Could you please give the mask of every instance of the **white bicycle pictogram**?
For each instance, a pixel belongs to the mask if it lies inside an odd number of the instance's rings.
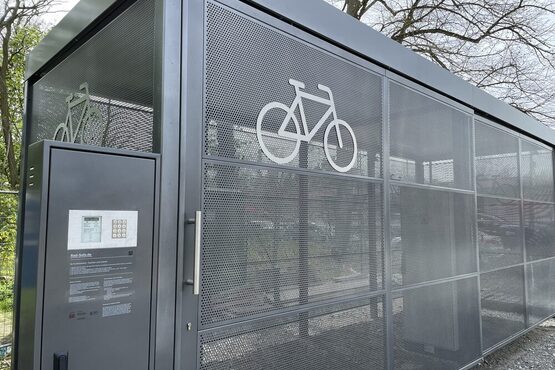
[[[263,107],[258,116],[256,130],[257,136],[261,149],[268,158],[274,162],[280,164],[284,164],[289,162],[297,156],[302,141],[310,142],[322,126],[331,116],[333,120],[327,125],[324,135],[323,146],[328,161],[333,168],[339,172],[347,172],[353,167],[356,161],[357,149],[357,144],[355,135],[352,129],[348,123],[340,119],[338,119],[332,92],[329,87],[319,84],[317,88],[329,94],[327,99],[301,90],[305,88],[305,84],[296,80],[290,79],[288,83],[294,87],[296,96],[290,107],[280,102],[272,102]],[[285,111],[286,115],[284,120],[277,132],[278,137],[291,139],[295,141],[295,147],[292,153],[284,157],[277,156],[272,153],[264,142],[264,134],[268,137],[275,137],[275,134],[262,130],[262,124],[265,116],[271,109],[279,109]],[[337,140],[339,148],[343,148],[344,144],[340,130],[341,126],[345,127],[351,136],[353,144],[353,148],[352,159],[347,166],[341,166],[336,164],[331,154],[330,145],[328,141],[330,132],[334,127],[336,130]],[[308,127],[303,104],[303,99],[307,99],[324,104],[330,106],[317,123],[310,131]],[[298,107],[302,123],[302,132],[295,112]],[[292,120],[295,132],[286,129]]]
[[[83,143],[83,138],[88,124],[94,120],[102,120],[102,116],[100,110],[96,107],[92,106],[89,91],[88,83],[85,82],[80,85],[80,94],[70,94],[65,100],[67,107],[67,112],[65,122],[59,124],[56,128],[53,138],[53,140],[74,143],[79,139],[79,143]],[[73,109],[82,109],[78,117],[77,125],[74,124],[73,119]]]

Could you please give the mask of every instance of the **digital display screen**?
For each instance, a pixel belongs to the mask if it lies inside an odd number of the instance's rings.
[[[82,243],[101,243],[102,227],[102,216],[86,216],[82,217],[81,240]]]

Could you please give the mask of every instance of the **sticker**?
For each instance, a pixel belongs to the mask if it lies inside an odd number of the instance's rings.
[[[135,255],[131,249],[100,249],[85,252],[81,251],[69,252],[69,287],[68,302],[70,306],[69,319],[81,320],[93,318],[100,318],[132,314],[132,303],[135,299]]]
[[[130,303],[118,303],[114,304],[104,305],[102,308],[102,317],[118,316],[130,314],[132,311],[132,304]]]
[[[113,248],[128,248],[137,246],[137,231],[138,211],[118,211],[96,210],[70,210],[68,218],[68,250],[100,249]]]

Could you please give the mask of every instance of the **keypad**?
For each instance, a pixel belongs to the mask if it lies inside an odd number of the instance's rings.
[[[127,220],[125,219],[113,219],[112,222],[112,238],[115,239],[123,239],[127,238]]]

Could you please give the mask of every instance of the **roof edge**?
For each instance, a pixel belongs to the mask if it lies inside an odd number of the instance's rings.
[[[29,54],[27,58],[25,76],[26,80],[30,78],[61,51],[73,41],[98,18],[119,0],[80,0],[68,13],[42,40]]]
[[[323,38],[359,55],[380,66],[438,92],[473,109],[478,116],[501,121],[519,131],[527,133],[555,147],[555,131],[539,121],[489,94],[394,41],[322,0],[240,0],[286,18],[300,27],[307,29]]]

